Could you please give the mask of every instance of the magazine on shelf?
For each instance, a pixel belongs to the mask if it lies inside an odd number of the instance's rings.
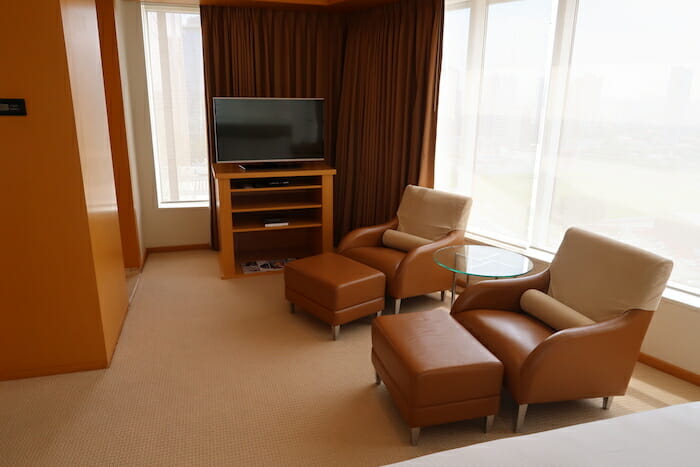
[[[284,268],[285,261],[277,259],[278,260],[257,260],[257,264],[261,271],[267,271],[280,270]]]
[[[260,269],[261,270],[256,261],[243,261],[245,262],[241,262],[241,270],[245,273],[260,272]]]
[[[282,270],[287,263],[296,260],[296,258],[284,258],[286,259],[263,260],[249,261],[241,262],[241,270],[245,273],[251,273],[265,271],[269,271]]]

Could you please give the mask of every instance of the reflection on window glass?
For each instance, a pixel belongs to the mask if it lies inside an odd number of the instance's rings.
[[[555,252],[567,228],[578,226],[669,257],[675,261],[672,283],[700,294],[700,64],[700,2],[692,0],[615,0],[578,0],[576,10],[573,0],[474,0],[446,13],[443,72],[438,121],[435,187],[472,196],[474,201],[468,229],[489,237]],[[553,20],[558,5],[565,5],[557,32]],[[470,51],[471,68],[467,69],[467,37],[477,50]],[[553,49],[562,63],[552,69]]]
[[[660,4],[654,1],[632,0],[580,0],[579,10],[553,200],[546,247],[555,250],[567,226],[575,225],[616,238],[672,258],[675,262],[673,280],[700,288],[700,119],[700,29],[696,26],[700,13],[700,2],[675,0]]]
[[[205,124],[202,42],[199,14],[195,10],[191,13],[180,10],[167,11],[160,7],[144,6],[148,81],[158,195],[159,204],[208,200],[208,168]]]
[[[465,133],[466,105],[467,55],[470,13],[470,8],[446,9],[443,39],[443,51],[440,81],[439,106],[436,145],[435,186],[444,190],[469,194],[464,187],[464,179],[469,176],[463,168],[467,163]]]
[[[472,196],[479,202],[474,204],[471,217],[474,227],[486,234],[515,241],[527,238],[530,205],[546,76],[548,70],[552,29],[552,0],[523,0],[506,2],[495,2],[489,6],[479,109],[474,177]]]

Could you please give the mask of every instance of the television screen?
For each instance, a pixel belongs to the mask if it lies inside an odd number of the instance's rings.
[[[324,99],[235,98],[215,98],[213,103],[216,144],[216,162],[259,162],[323,160],[323,113]]]

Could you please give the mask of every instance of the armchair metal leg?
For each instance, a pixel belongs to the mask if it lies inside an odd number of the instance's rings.
[[[602,408],[605,410],[609,410],[612,404],[613,400],[613,396],[603,397],[603,404]]]
[[[333,325],[332,327],[331,325],[332,337],[334,341],[338,339],[340,329],[340,325]]]
[[[410,431],[411,435],[411,443],[414,447],[418,444],[418,440],[420,435],[420,427],[412,427]]]
[[[290,307],[290,311],[293,315],[296,311],[295,306],[295,304],[291,302],[289,303]]]
[[[400,310],[401,303],[401,299],[395,299],[394,302],[394,310],[395,314],[399,314]]]
[[[380,376],[376,371],[375,374],[375,383],[376,385],[380,385],[382,381]]]
[[[514,432],[521,432],[522,426],[523,425],[528,406],[528,404],[522,404],[518,406],[516,419],[514,425]]]
[[[375,315],[376,318],[377,316],[377,318],[381,316],[382,315],[382,311],[380,310],[381,311],[377,311]]]
[[[490,415],[485,418],[485,425],[484,432],[487,433],[492,429],[495,419],[495,415]]]
[[[446,294],[444,289],[440,293],[440,301],[443,302],[444,302]]]

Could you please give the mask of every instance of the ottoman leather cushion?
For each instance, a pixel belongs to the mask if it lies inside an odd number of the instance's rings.
[[[356,261],[334,253],[324,253],[319,255],[305,258],[291,262],[285,266],[285,287],[293,290],[328,309],[339,310],[380,298],[384,298],[385,278],[383,273]]]
[[[422,407],[489,397],[500,394],[503,370],[502,363],[445,311],[436,310],[428,312],[379,317],[374,322],[372,333],[373,350],[379,357],[409,404],[416,407]]]

